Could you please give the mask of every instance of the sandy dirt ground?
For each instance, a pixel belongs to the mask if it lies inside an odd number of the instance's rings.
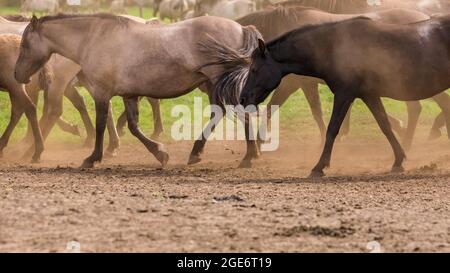
[[[202,162],[194,166],[185,166],[192,143],[178,142],[167,146],[171,156],[169,165],[162,170],[155,159],[139,144],[122,145],[118,157],[106,159],[92,170],[79,170],[78,166],[90,150],[74,146],[66,147],[48,146],[41,163],[33,165],[21,163],[15,158],[19,153],[10,147],[6,152],[6,157],[0,161],[0,252],[66,252],[67,242],[78,241],[82,252],[111,252],[126,251],[149,252],[238,252],[368,252],[370,247],[378,244],[385,252],[433,252],[450,251],[450,143],[446,138],[432,143],[416,141],[405,165],[406,173],[394,175],[388,173],[394,157],[386,140],[380,139],[362,143],[355,139],[348,139],[336,144],[331,166],[324,179],[307,179],[307,175],[320,154],[319,143],[298,140],[282,141],[279,151],[265,154],[255,162],[252,169],[237,169],[245,147],[241,142],[208,142]]]

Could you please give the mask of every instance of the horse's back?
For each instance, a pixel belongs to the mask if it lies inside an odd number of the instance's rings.
[[[450,79],[447,75],[450,71],[450,55],[449,32],[443,30],[436,20],[430,20],[415,24],[399,25],[389,24],[368,20],[355,19],[336,25],[332,32],[336,33],[333,54],[336,72],[340,74],[340,78],[346,80],[348,84],[358,83],[362,78],[364,86],[378,92],[380,96],[386,96],[402,100],[419,99],[426,98],[431,90],[437,93],[443,91],[450,86]],[[416,97],[410,97],[412,93]]]

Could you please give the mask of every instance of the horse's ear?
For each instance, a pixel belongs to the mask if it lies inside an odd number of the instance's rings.
[[[38,26],[38,19],[33,13],[33,15],[30,22],[31,28],[32,30],[36,30]]]
[[[264,41],[262,39],[258,39],[258,44],[259,50],[262,55],[266,55],[265,54],[266,47]]]

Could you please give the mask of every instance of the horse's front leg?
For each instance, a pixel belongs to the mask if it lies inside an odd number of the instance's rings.
[[[354,97],[344,93],[339,93],[335,92],[333,110],[330,122],[327,129],[326,138],[325,144],[320,158],[318,162],[311,172],[310,177],[320,177],[324,176],[323,170],[325,167],[329,167],[333,145],[338,134],[343,121],[347,113],[350,106],[354,100]]]
[[[323,144],[325,140],[326,136],[326,128],[325,123],[323,118],[323,114],[320,97],[318,87],[318,83],[315,81],[311,81],[313,82],[309,82],[302,84],[302,88],[306,98],[310,106],[313,117],[316,122],[317,126],[318,125],[321,136],[321,144]]]
[[[97,99],[99,98],[95,99],[96,117],[96,132],[95,147],[93,153],[87,158],[86,158],[80,168],[92,168],[95,162],[99,162],[102,160],[103,152],[104,132],[105,132],[108,115],[109,104],[110,98]]]
[[[143,134],[139,128],[138,123],[139,118],[138,103],[138,98],[137,97],[133,98],[124,98],[125,108],[127,115],[127,119],[128,125],[130,132],[144,144],[148,151],[152,153],[161,164],[164,167],[167,163],[169,159],[169,156],[165,149],[164,145],[148,138]]]
[[[114,121],[113,111],[112,108],[112,104],[110,101],[109,104],[108,111],[107,126],[109,137],[109,142],[105,156],[112,157],[116,156],[117,151],[115,151],[119,148],[120,144],[120,140]]]
[[[429,136],[429,139],[434,139],[440,136],[441,135],[440,128],[446,125],[448,136],[450,139],[450,98],[448,94],[444,92],[443,92],[431,98],[438,104],[442,111],[435,120]]]
[[[95,130],[91,120],[88,113],[86,105],[84,99],[71,82],[67,87],[65,91],[65,96],[68,98],[79,113],[84,124],[87,136],[85,141],[83,145],[85,147],[90,147],[93,145],[95,136]]]
[[[197,163],[201,161],[201,154],[203,153],[204,147],[208,138],[210,135],[214,130],[217,123],[223,118],[224,114],[222,111],[221,116],[214,116],[218,114],[219,113],[214,113],[212,112],[208,123],[202,132],[201,136],[197,139],[196,139],[188,161],[188,165],[191,165]]]
[[[246,145],[247,147],[246,154],[242,160],[239,166],[239,168],[250,168],[252,165],[251,160],[253,159],[257,159],[259,155],[259,151],[256,140],[255,141],[254,135],[251,118],[250,117],[248,113],[245,113],[245,117],[240,119],[244,124],[246,140]]]
[[[160,107],[160,100],[147,97],[147,99],[150,104],[152,108],[153,115],[154,129],[152,134],[152,138],[154,139],[158,139],[164,131],[164,129],[162,121],[162,117]]]
[[[25,112],[25,114],[31,125],[32,130],[34,138],[34,153],[32,157],[32,162],[39,162],[42,153],[44,149],[44,139],[39,126],[36,110],[36,107],[28,96],[25,91],[24,86],[19,87],[19,88],[11,90],[10,92],[14,92],[14,96],[17,101],[21,106]],[[28,154],[32,155],[33,151],[32,148],[29,153],[27,152],[24,157],[28,157]]]
[[[403,149],[394,134],[386,112],[381,100],[380,97],[367,96],[363,98],[363,100],[370,110],[374,116],[381,130],[388,140],[394,152],[395,157],[395,161],[392,168],[391,172],[400,172],[404,171],[402,164],[406,157]]]
[[[10,121],[5,131],[1,137],[0,140],[0,157],[4,156],[3,155],[3,150],[7,145],[9,141],[11,135],[13,131],[24,112],[23,106],[19,102],[19,98],[13,93],[9,93],[11,104],[11,114]],[[31,135],[31,129],[29,129]]]
[[[413,138],[418,122],[419,118],[422,108],[420,101],[409,101],[411,102],[406,102],[408,115],[408,122],[405,134],[404,135],[402,140],[402,144],[405,149],[408,150],[411,148]],[[390,120],[391,124],[393,123]]]

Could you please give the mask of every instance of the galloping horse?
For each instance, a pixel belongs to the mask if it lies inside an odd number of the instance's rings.
[[[381,96],[404,101],[425,99],[434,96],[450,87],[450,14],[422,22],[405,25],[385,24],[365,18],[356,18],[341,22],[302,27],[287,33],[265,44],[261,39],[258,48],[253,52],[246,83],[241,94],[241,103],[245,105],[261,103],[281,81],[283,77],[291,73],[324,79],[334,94],[334,105],[330,123],[327,130],[326,141],[321,157],[316,166],[312,169],[311,176],[324,176],[323,169],[329,166],[334,142],[349,107],[356,97],[362,99],[374,116],[382,131],[389,141],[394,151],[395,161],[392,168],[393,172],[403,171],[402,163],[405,157],[404,151],[393,132],[381,100]],[[450,127],[450,105],[442,105],[446,116],[446,125]]]
[[[32,75],[47,62],[53,53],[65,56],[80,65],[96,105],[96,138],[94,152],[83,162],[82,167],[93,167],[95,162],[101,161],[103,154],[103,140],[108,111],[108,107],[111,97],[118,95],[124,98],[129,128],[133,135],[138,138],[163,166],[167,163],[169,156],[162,144],[147,138],[139,129],[137,105],[139,95],[155,98],[171,98],[183,95],[200,86],[208,91],[211,103],[216,104],[216,94],[223,94],[215,88],[217,77],[229,71],[220,66],[204,66],[211,59],[203,51],[200,45],[209,44],[212,40],[229,48],[239,51],[241,56],[249,56],[257,44],[257,37],[262,37],[254,27],[244,27],[231,20],[209,16],[197,18],[169,25],[146,25],[122,17],[105,14],[94,15],[67,15],[49,16],[38,19],[34,16],[23,34],[20,54],[16,66],[16,79],[20,82],[27,83]],[[203,133],[201,139],[197,139],[191,154],[190,161],[199,161],[207,137]],[[256,141],[247,140],[248,149],[244,161],[256,156]],[[210,127],[215,125],[210,121]]]

